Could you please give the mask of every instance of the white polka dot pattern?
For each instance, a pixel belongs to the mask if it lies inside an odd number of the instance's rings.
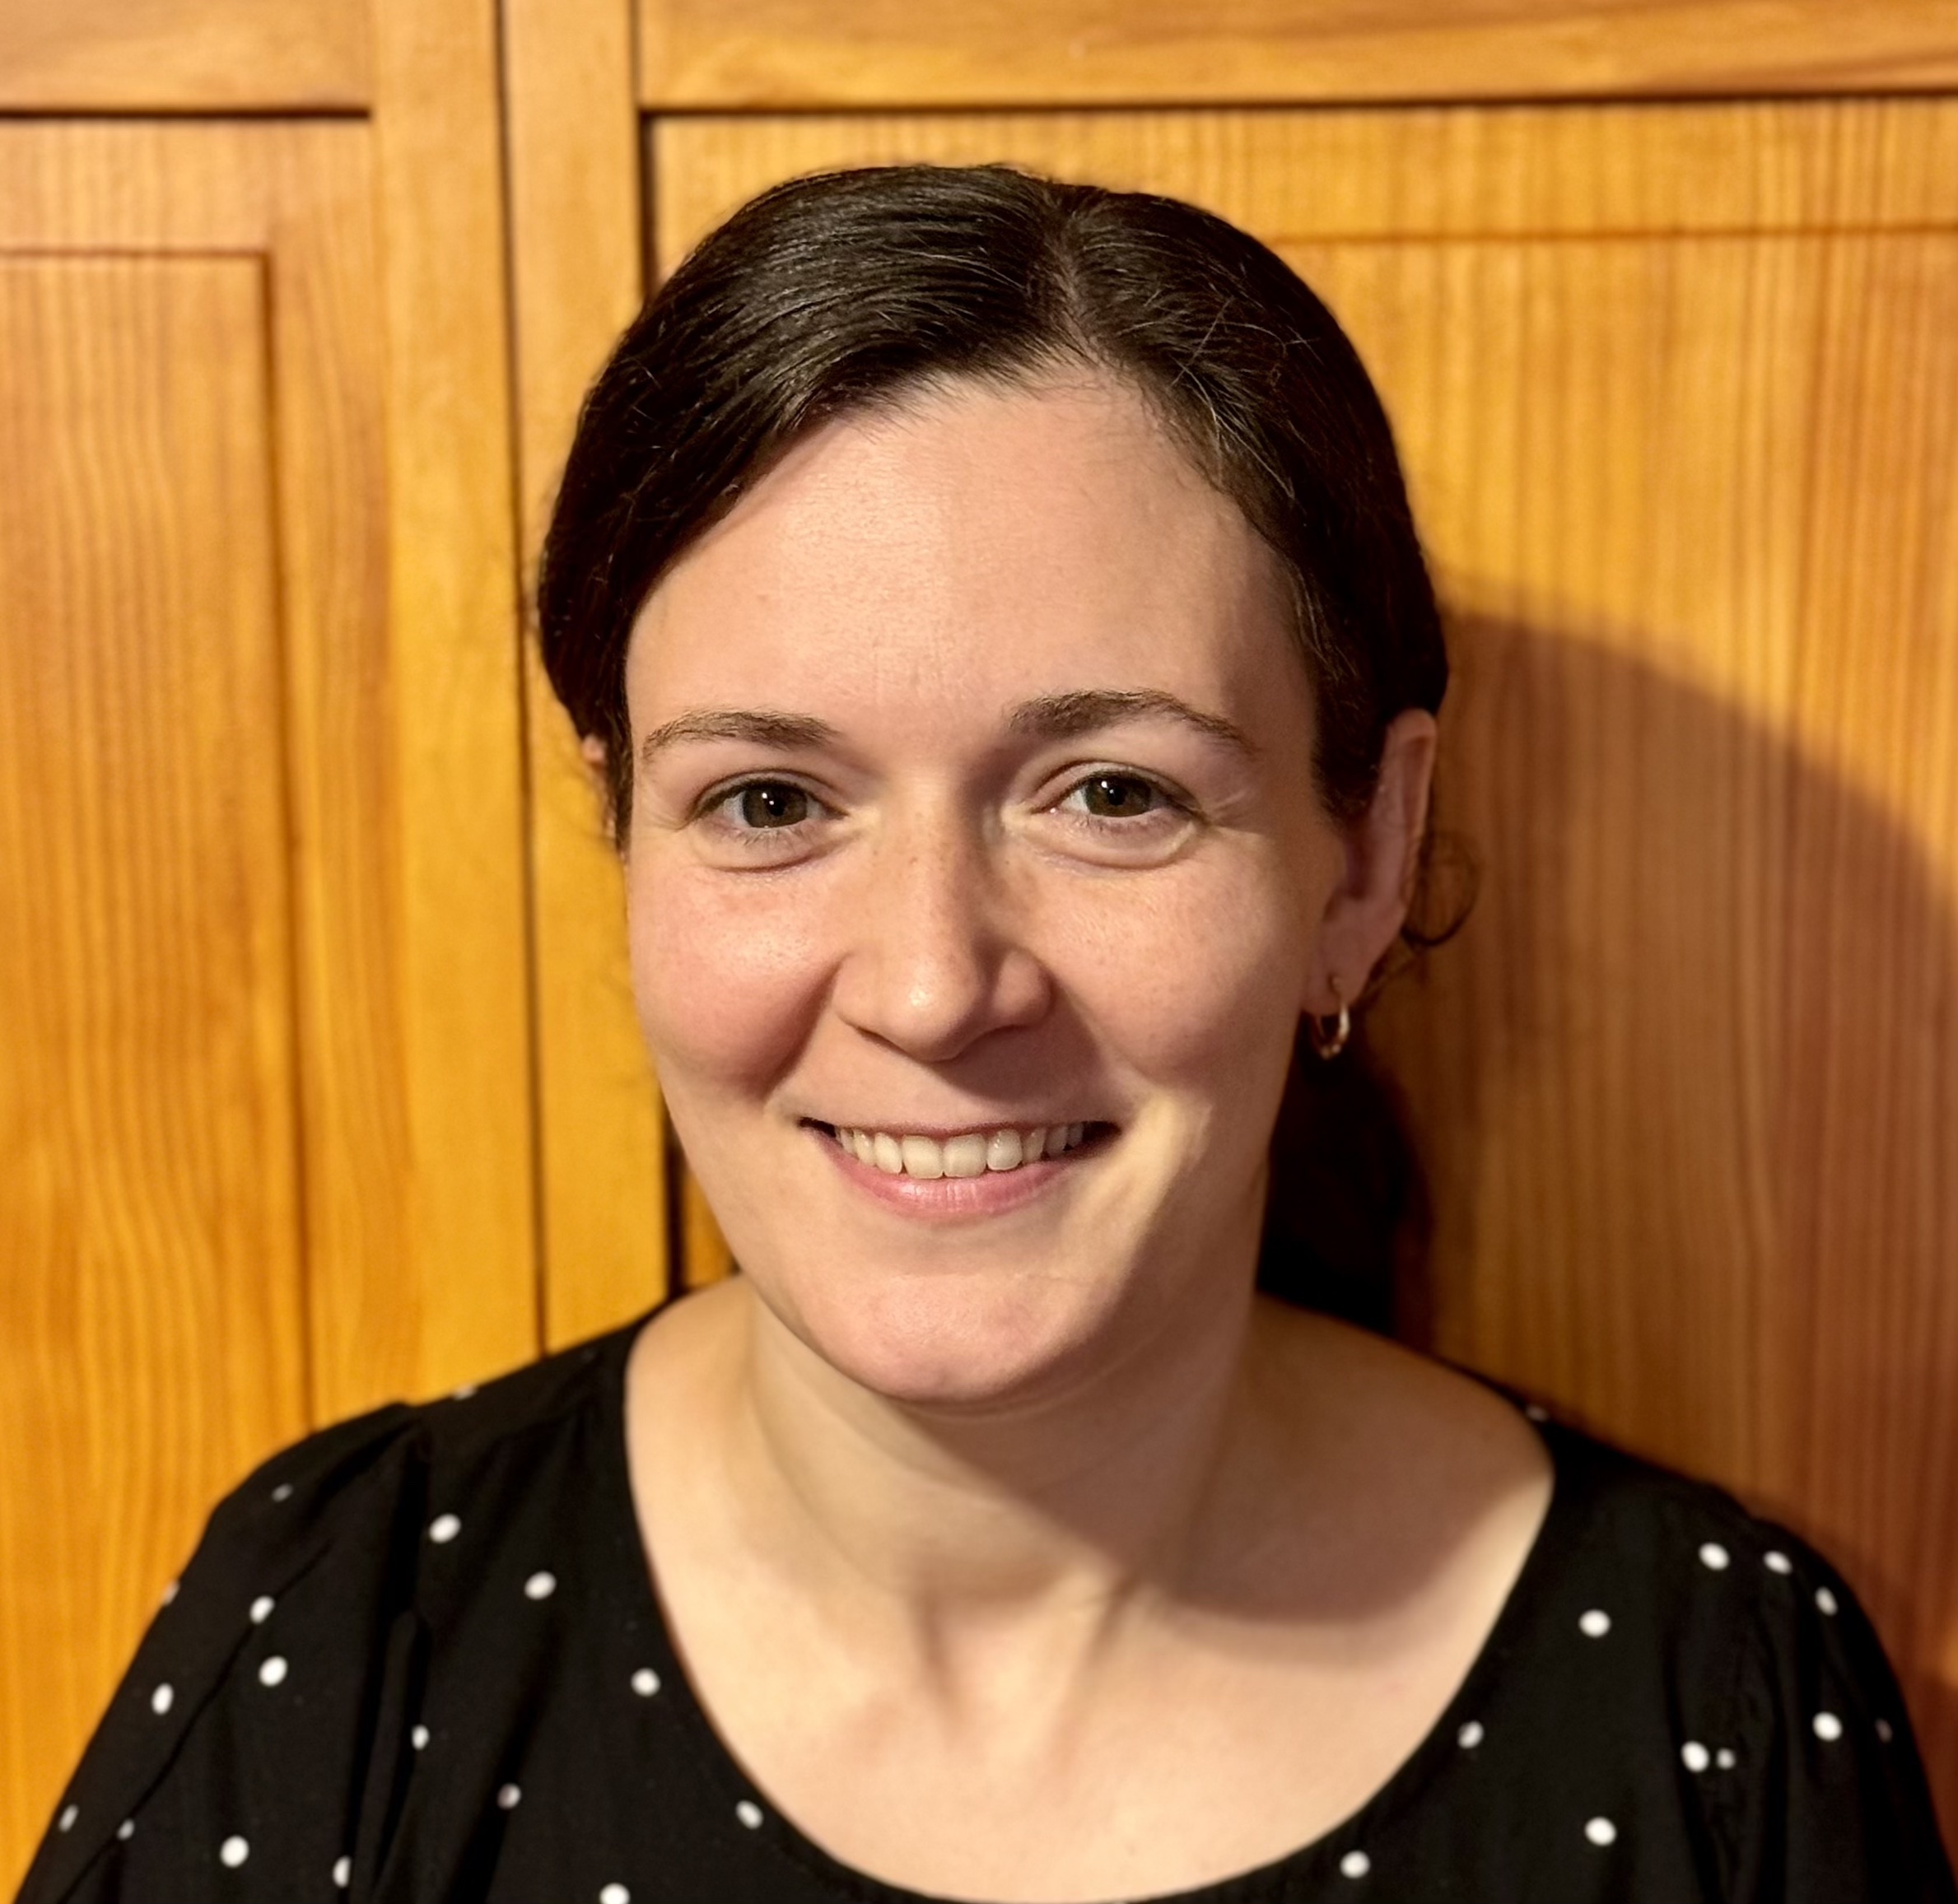
[[[175,1579],[165,1585],[161,1597],[162,1606],[167,1607],[173,1604],[179,1591],[180,1583]]]
[[[702,1821],[674,1815],[702,1790],[655,1792],[632,1771],[647,1753],[697,1748],[698,1715],[684,1678],[664,1681],[669,1642],[615,1517],[586,1515],[576,1482],[590,1457],[582,1427],[514,1488],[505,1465],[551,1437],[510,1441],[501,1412],[514,1385],[498,1383],[463,1411],[431,1404],[406,1412],[414,1445],[403,1463],[306,1457],[307,1500],[267,1515],[268,1483],[251,1483],[233,1543],[198,1550],[184,1616],[161,1612],[108,1738],[132,1762],[58,1797],[49,1848],[192,1904],[254,1904],[273,1878],[348,1898],[358,1766],[408,1743],[417,1804],[436,1800],[444,1842],[415,1845],[416,1877],[446,1869],[469,1846],[496,1868],[499,1894],[594,1904],[650,1904],[644,1883],[695,1897],[730,1895],[750,1877],[786,1904],[818,1904],[778,1855],[798,1843],[730,1759],[711,1768]],[[1864,1628],[1826,1562],[1776,1528],[1746,1520],[1683,1483],[1659,1490],[1611,1466],[1590,1479],[1606,1539],[1586,1538],[1568,1513],[1550,1523],[1564,1586],[1535,1594],[1475,1680],[1476,1713],[1455,1721],[1456,1777],[1424,1779],[1419,1800],[1434,1829],[1409,1828],[1406,1784],[1300,1858],[1333,1898],[1508,1897],[1499,1865],[1541,1870],[1559,1900],[1634,1884],[1634,1870],[1692,1869],[1709,1806],[1752,1820],[1767,1801],[1813,1837],[1912,1758],[1908,1721],[1855,1671]],[[361,1705],[357,1753],[331,1688],[410,1598],[436,1632],[408,1705],[392,1706],[391,1743],[372,1734],[381,1714]],[[310,1559],[340,1529],[388,1543],[385,1585],[323,1588]],[[603,1683],[597,1708],[580,1706],[573,1674],[553,1672],[571,1627],[590,1619]],[[1695,1658],[1732,1656],[1740,1635],[1743,1697],[1728,1707],[1682,1670]],[[1810,1689],[1776,1728],[1756,1681],[1797,1661]],[[254,1754],[252,1786],[207,1773],[210,1734]],[[1578,1686],[1588,1733],[1536,1722],[1532,1683],[1555,1717]],[[362,1832],[364,1883],[407,1855]],[[372,1527],[359,1528],[344,1477],[358,1472],[378,1511]],[[1552,1432],[1558,1463],[1586,1460],[1584,1436]],[[447,1729],[437,1753],[430,1722],[399,1718],[414,1707],[440,1706]],[[661,1846],[659,1883],[626,1846]],[[600,1400],[616,1404],[623,1355],[608,1363]],[[669,1877],[673,1850],[709,1864]],[[542,1690],[556,1705],[548,1727],[533,1725]],[[1519,1825],[1487,1846],[1491,1815]]]
[[[271,1497],[274,1502],[282,1503],[291,1499],[295,1491],[292,1484],[289,1483],[282,1483],[273,1489]]]

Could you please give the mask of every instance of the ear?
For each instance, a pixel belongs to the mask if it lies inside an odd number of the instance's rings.
[[[620,850],[618,830],[607,770],[609,756],[605,741],[598,734],[588,733],[580,738],[579,752],[586,771],[589,786],[600,805],[601,822],[604,837],[615,850]]]
[[[1329,1017],[1356,1002],[1376,966],[1398,935],[1411,898],[1427,821],[1438,729],[1434,716],[1424,710],[1412,708],[1399,714],[1387,727],[1374,793],[1364,813],[1345,831],[1345,871],[1324,909],[1303,1008]]]

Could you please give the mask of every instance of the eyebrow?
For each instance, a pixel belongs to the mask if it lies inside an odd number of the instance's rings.
[[[649,732],[640,746],[638,757],[641,767],[648,766],[660,752],[678,743],[701,740],[731,740],[780,748],[815,747],[836,741],[838,732],[828,724],[814,717],[768,710],[692,710]]]
[[[1157,690],[1095,690],[1066,692],[1038,697],[1019,705],[1009,719],[1014,732],[1042,739],[1064,739],[1137,719],[1168,719],[1191,728],[1251,758],[1258,750],[1243,731],[1225,719],[1196,708],[1173,695]]]
[[[1252,758],[1257,752],[1253,742],[1232,722],[1192,706],[1175,696],[1158,690],[1081,690],[1037,697],[1018,705],[1008,719],[1014,733],[1037,739],[1065,739],[1135,719],[1167,719],[1182,724]],[[776,748],[814,748],[832,743],[841,737],[835,727],[815,717],[764,710],[706,710],[686,712],[648,733],[637,752],[640,766],[647,766],[662,751],[689,741],[731,740]]]

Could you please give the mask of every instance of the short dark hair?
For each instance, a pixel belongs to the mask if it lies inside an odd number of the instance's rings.
[[[623,694],[625,654],[635,617],[664,572],[796,440],[840,413],[895,403],[925,384],[960,378],[1019,382],[1047,368],[1098,367],[1131,384],[1281,558],[1292,586],[1296,631],[1316,701],[1316,780],[1329,813],[1350,822],[1370,798],[1387,723],[1404,708],[1438,709],[1448,678],[1445,644],[1387,417],[1357,354],[1327,309],[1275,254],[1229,223],[1177,199],[1053,181],[1003,166],[900,165],[814,175],[769,189],[734,213],[686,258],[624,334],[585,404],[543,553],[537,603],[544,667],[580,733],[604,743],[613,830],[625,840],[633,769]]]
[[[1085,367],[1114,375],[1140,395],[1210,481],[1232,499],[1282,561],[1315,707],[1313,774],[1329,816],[1350,823],[1372,798],[1388,723],[1406,708],[1438,709],[1449,674],[1442,626],[1386,414],[1355,351],[1324,304],[1269,248],[1223,220],[1173,198],[1056,181],[1005,166],[901,165],[817,174],[765,191],[708,235],[649,300],[593,386],[581,414],[543,554],[536,599],[543,665],[580,733],[603,742],[613,838],[627,842],[634,775],[624,668],[634,619],[663,574],[795,441],[830,420],[960,378],[1022,385],[1044,372]],[[1276,1294],[1382,1328],[1391,1321],[1395,1241],[1424,1208],[1420,1174],[1390,1092],[1358,1053],[1328,1067],[1300,1054],[1280,1118],[1260,1284]],[[1402,938],[1416,947],[1438,939],[1419,890]]]

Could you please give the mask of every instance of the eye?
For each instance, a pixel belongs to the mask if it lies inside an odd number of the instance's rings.
[[[762,862],[773,866],[806,854],[824,836],[824,823],[836,815],[817,793],[788,778],[765,775],[724,784],[704,794],[692,812],[697,836],[705,850],[733,865]]]
[[[1091,822],[1108,823],[1132,822],[1187,812],[1186,807],[1158,782],[1140,774],[1110,769],[1096,771],[1074,784],[1059,802],[1061,809]]]
[[[814,805],[810,797],[802,788],[784,781],[755,781],[730,792],[722,803],[743,826],[758,831],[795,826],[809,818]]]
[[[1162,790],[1149,781],[1135,775],[1109,772],[1097,774],[1079,784],[1070,796],[1079,795],[1083,810],[1094,818],[1117,820],[1142,817],[1165,803]]]

